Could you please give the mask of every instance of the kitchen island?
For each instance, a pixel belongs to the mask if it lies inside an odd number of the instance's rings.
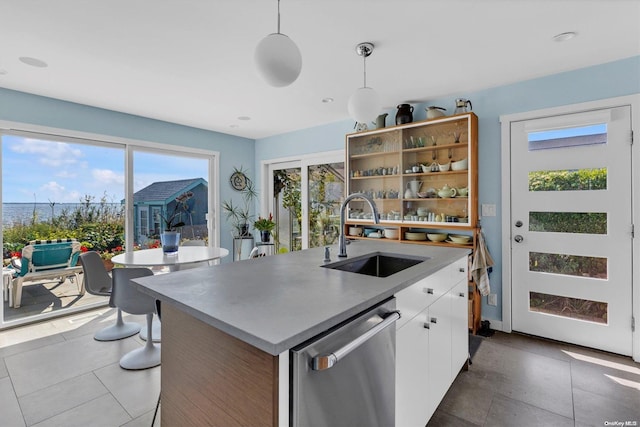
[[[426,261],[385,278],[381,278],[323,267],[324,247],[286,254],[138,279],[135,281],[142,291],[162,301],[163,342],[162,347],[162,425],[261,425],[288,426],[289,384],[288,350],[347,320],[464,257],[471,250],[395,243],[359,241],[348,246],[348,259],[378,252],[413,257],[429,257]],[[332,248],[332,262],[341,261],[335,255],[336,246]]]

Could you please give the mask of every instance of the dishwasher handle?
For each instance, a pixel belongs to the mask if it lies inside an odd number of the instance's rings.
[[[350,353],[375,335],[396,322],[401,317],[399,311],[392,311],[389,315],[385,316],[384,320],[364,333],[342,347],[335,351],[326,355],[321,355],[315,356],[312,360],[312,370],[319,371],[329,369]]]

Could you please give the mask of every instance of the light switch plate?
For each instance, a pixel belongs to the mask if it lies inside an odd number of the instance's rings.
[[[495,217],[496,215],[496,205],[494,204],[482,204],[481,209],[481,216],[484,217]]]
[[[497,306],[497,294],[489,294],[487,298],[487,304],[491,306]]]

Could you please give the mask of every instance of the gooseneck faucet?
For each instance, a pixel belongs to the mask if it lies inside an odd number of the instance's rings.
[[[352,200],[356,198],[361,198],[365,200],[369,205],[371,209],[373,215],[374,223],[377,224],[379,223],[379,217],[376,205],[370,197],[365,194],[361,193],[354,193],[346,197],[341,206],[340,213],[340,224],[339,247],[339,252],[338,257],[347,257],[346,248],[345,225],[346,214],[345,213],[347,204]]]

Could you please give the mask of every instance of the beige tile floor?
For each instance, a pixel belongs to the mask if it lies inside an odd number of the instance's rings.
[[[118,362],[121,356],[131,350],[143,345],[138,336],[111,342],[98,342],[93,339],[94,332],[115,322],[115,311],[109,307],[0,332],[0,427],[35,426],[150,426],[160,387],[160,367],[138,371],[127,371],[120,368]],[[144,325],[144,316],[128,316],[127,320],[134,320]]]
[[[607,421],[635,421],[640,426],[640,365],[629,358],[516,334],[497,333],[489,338],[482,338],[469,370],[459,375],[429,423],[428,427],[453,426],[605,426]],[[105,308],[0,332],[0,427],[35,426],[150,426],[160,386],[160,367],[141,371],[125,371],[119,367],[118,360],[126,352],[144,344],[137,336],[116,342],[97,342],[92,338],[95,331],[114,321],[114,309]],[[128,317],[144,324],[143,316]]]

